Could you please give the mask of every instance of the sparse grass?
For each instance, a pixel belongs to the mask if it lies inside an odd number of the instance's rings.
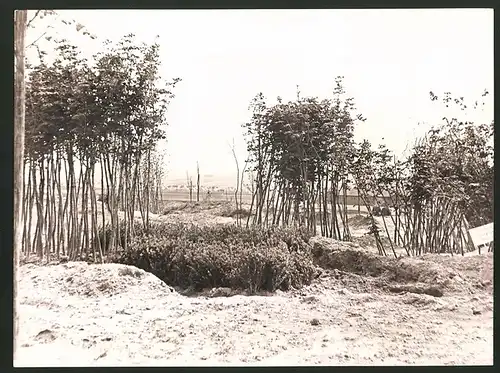
[[[251,215],[250,211],[246,209],[242,208],[238,208],[240,209],[227,209],[222,212],[221,216],[226,217],[230,217],[234,218],[238,216],[245,218]]]

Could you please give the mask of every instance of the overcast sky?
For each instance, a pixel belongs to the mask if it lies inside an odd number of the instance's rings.
[[[241,124],[249,119],[248,104],[259,91],[274,102],[277,95],[288,101],[296,98],[296,84],[304,96],[332,97],[335,76],[343,75],[347,93],[354,98],[357,108],[367,120],[356,128],[356,140],[365,138],[376,144],[383,142],[397,154],[401,154],[407,145],[446,114],[442,106],[429,100],[429,91],[439,94],[447,91],[474,101],[479,98],[486,87],[491,93],[484,111],[474,112],[475,119],[490,122],[493,118],[493,10],[455,10],[182,10],[84,10],[60,11],[61,18],[77,20],[98,37],[96,41],[71,34],[63,24],[58,21],[56,28],[68,38],[75,37],[84,52],[94,53],[103,39],[117,40],[125,34],[134,33],[138,40],[152,43],[158,34],[161,48],[161,72],[164,78],[182,77],[175,92],[176,96],[168,111],[168,169],[170,182],[185,178],[186,169],[195,174],[197,160],[203,174],[211,174],[223,179],[233,175],[235,166],[228,144],[234,138],[241,163],[245,158],[245,145],[242,138]],[[41,24],[28,32],[28,44],[43,29]]]

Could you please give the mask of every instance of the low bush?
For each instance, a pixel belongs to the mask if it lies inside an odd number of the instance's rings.
[[[230,217],[234,218],[238,216],[245,218],[251,215],[251,212],[248,210],[243,208],[233,209],[228,208],[221,213],[221,216],[226,217]]]
[[[314,268],[309,240],[312,236],[304,230],[275,228],[263,229],[245,228],[229,225],[202,227],[177,224],[155,223],[149,231],[135,236],[128,244],[126,250],[121,250],[113,261],[138,267],[154,274],[169,285],[200,290],[205,288],[224,287],[246,290],[252,293],[263,291],[287,290],[293,287],[297,288],[310,283],[314,276]]]

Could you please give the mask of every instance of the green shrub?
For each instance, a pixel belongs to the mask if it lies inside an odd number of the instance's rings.
[[[303,230],[277,228],[265,229],[245,228],[229,225],[202,227],[167,223],[154,223],[149,231],[135,236],[128,244],[126,250],[121,250],[113,261],[138,267],[154,274],[169,285],[200,290],[204,288],[223,287],[247,290],[251,293],[262,291],[288,290],[291,286],[298,288],[311,282],[314,272],[311,249],[308,243],[311,235]]]

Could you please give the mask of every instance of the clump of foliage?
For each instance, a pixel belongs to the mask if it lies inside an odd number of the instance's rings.
[[[298,91],[297,100],[286,103],[279,98],[277,105],[268,105],[262,93],[256,96],[251,103],[252,118],[245,126],[250,170],[255,176],[253,183],[252,215],[248,217],[247,224],[263,226],[273,225],[292,226],[304,226],[316,234],[318,224],[322,235],[338,239],[349,240],[350,236],[347,221],[347,210],[345,202],[341,202],[340,197],[346,195],[350,183],[348,172],[354,147],[353,137],[355,124],[365,119],[360,115],[356,114],[353,99],[347,96],[343,87],[343,77],[336,77],[332,98],[321,100],[315,97],[301,97]]]
[[[371,215],[375,215],[390,204],[394,209],[394,214],[382,219],[384,227],[380,230],[387,238],[392,249],[396,245],[404,246],[408,254],[419,255],[425,253],[461,253],[473,247],[466,234],[469,228],[493,221],[493,123],[476,123],[454,117],[444,117],[442,123],[435,126],[422,138],[416,143],[408,157],[402,161],[396,160],[384,146],[372,151],[370,144],[366,141],[357,148],[353,171],[354,178],[361,195]],[[467,108],[463,98],[452,99],[450,93],[445,93],[442,100],[445,107],[455,105],[464,112]],[[375,198],[376,206],[370,210],[368,194],[378,196],[385,195],[381,206]],[[381,254],[385,252],[379,232],[373,231]],[[392,220],[394,227],[393,233],[387,228],[386,219]],[[431,100],[435,101],[439,98],[431,92]]]
[[[415,195],[418,191],[427,197],[431,196],[443,198],[455,203],[471,226],[476,226],[493,221],[493,182],[494,176],[493,161],[494,151],[493,144],[494,122],[488,123],[476,123],[454,117],[449,119],[445,117],[443,125],[433,128],[415,150],[412,160],[415,170],[414,176],[415,186],[412,191]],[[468,109],[462,98],[453,100],[449,92],[444,94],[443,101],[446,105],[457,104],[462,111]],[[438,100],[437,96],[431,93],[431,100]],[[489,94],[486,90],[483,97]]]
[[[152,223],[150,229],[134,236],[124,249],[120,251],[114,256],[113,261],[138,267],[154,274],[171,286],[201,290],[205,288],[224,287],[246,290],[252,293],[263,291],[287,290],[292,287],[297,288],[310,283],[314,275],[314,268],[309,240],[312,236],[304,229],[278,228],[260,229],[239,227],[234,225],[226,225],[203,227],[176,224]]]

